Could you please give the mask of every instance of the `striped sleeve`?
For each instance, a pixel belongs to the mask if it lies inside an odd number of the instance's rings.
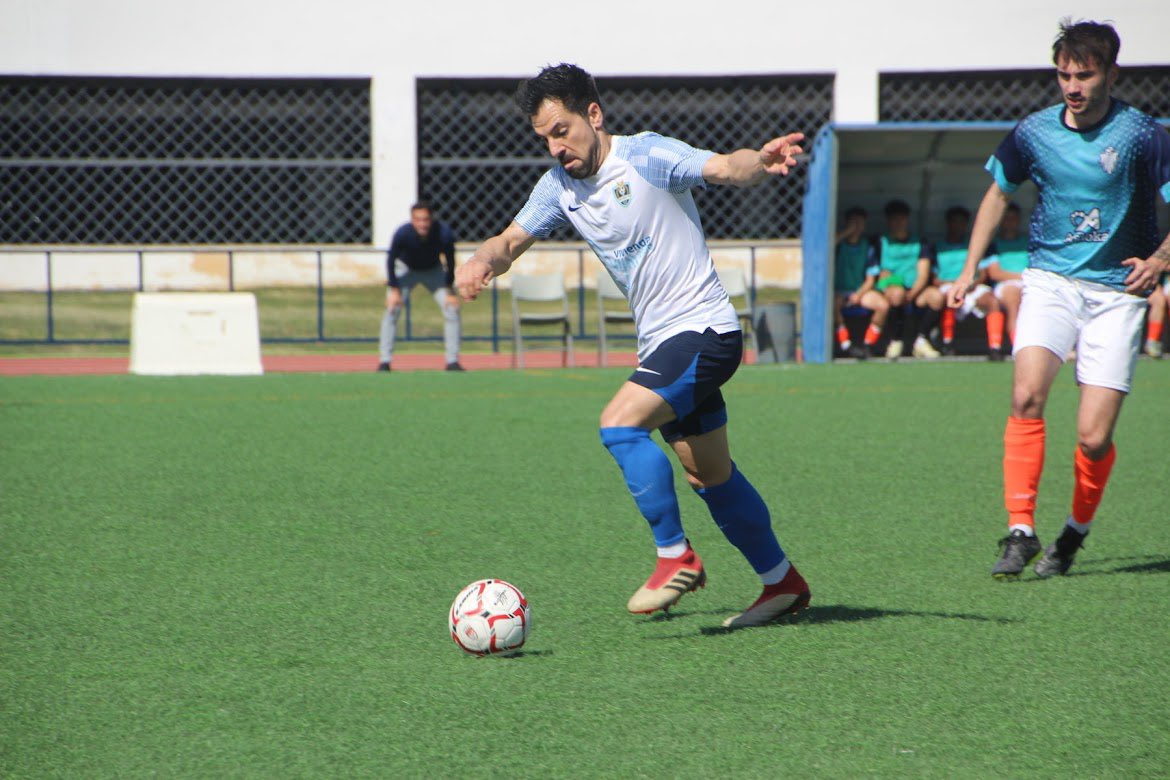
[[[557,180],[557,169],[549,169],[536,184],[527,202],[514,220],[528,233],[537,238],[545,238],[556,228],[566,223],[567,219],[560,205],[560,198],[563,188]]]
[[[627,158],[641,176],[654,187],[675,193],[681,193],[697,186],[705,186],[702,170],[707,160],[714,156],[714,152],[697,149],[681,141],[654,133],[647,132],[629,137]]]

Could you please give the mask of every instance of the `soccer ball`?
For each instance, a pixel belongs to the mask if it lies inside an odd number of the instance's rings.
[[[519,589],[505,581],[496,579],[485,579],[471,583],[458,594],[450,608],[449,625],[452,639],[465,652],[479,656],[508,653],[518,650],[524,643],[529,633],[531,622],[528,601]]]

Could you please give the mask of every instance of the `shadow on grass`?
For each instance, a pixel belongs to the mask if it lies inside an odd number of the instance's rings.
[[[1064,578],[1085,577],[1122,574],[1147,574],[1170,573],[1170,558],[1149,555],[1108,558],[1088,561],[1083,569],[1075,568],[1062,577]],[[1038,583],[1045,582],[1045,578],[1029,577],[1016,581],[1020,583]],[[1139,561],[1139,562],[1110,567],[1106,565],[1128,561]],[[1060,579],[1060,577],[1054,577],[1050,579]]]
[[[1021,622],[1017,619],[985,616],[975,614],[859,607],[844,605],[829,605],[825,606],[811,606],[796,615],[780,619],[768,626],[783,626],[797,624],[826,624],[856,622],[895,617],[912,617],[1008,624]],[[660,622],[695,615],[720,615],[727,616],[734,614],[734,610],[713,610],[700,612],[678,612],[667,615],[656,616],[646,622]],[[742,628],[727,628],[720,626],[704,626],[699,628],[699,633],[706,636],[724,635],[743,630]],[[686,638],[694,634],[673,635],[652,637],[656,639],[671,639]]]

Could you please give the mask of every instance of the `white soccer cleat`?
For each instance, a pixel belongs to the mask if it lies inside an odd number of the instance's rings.
[[[917,358],[934,359],[941,357],[941,353],[933,347],[926,338],[919,336],[915,341],[912,352],[913,356]]]
[[[896,360],[902,355],[903,347],[903,341],[899,340],[891,340],[888,345],[885,353],[885,357],[892,360]]]
[[[1160,359],[1163,355],[1163,346],[1160,340],[1147,339],[1145,343],[1145,351],[1148,356],[1154,359]]]

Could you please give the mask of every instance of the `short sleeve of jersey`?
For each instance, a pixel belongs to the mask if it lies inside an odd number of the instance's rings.
[[[1155,126],[1149,137],[1147,149],[1149,172],[1152,181],[1157,188],[1164,201],[1170,203],[1170,132],[1160,126]]]
[[[1004,192],[1010,194],[1015,192],[1029,177],[1025,154],[1018,141],[1019,125],[1017,125],[1001,142],[986,164],[985,169],[991,173],[1000,189]]]
[[[919,257],[928,259],[933,267],[937,266],[937,253],[935,245],[932,241],[925,240],[921,242],[920,253]]]
[[[674,193],[684,192],[696,186],[705,186],[702,170],[704,165],[715,153],[710,151],[697,149],[681,141],[654,133],[647,132],[628,137],[627,159],[641,176],[654,187]]]
[[[515,219],[521,228],[536,238],[545,238],[556,228],[566,223],[567,219],[560,205],[560,196],[563,188],[557,179],[556,169],[550,169],[543,175],[534,188],[528,200]]]

